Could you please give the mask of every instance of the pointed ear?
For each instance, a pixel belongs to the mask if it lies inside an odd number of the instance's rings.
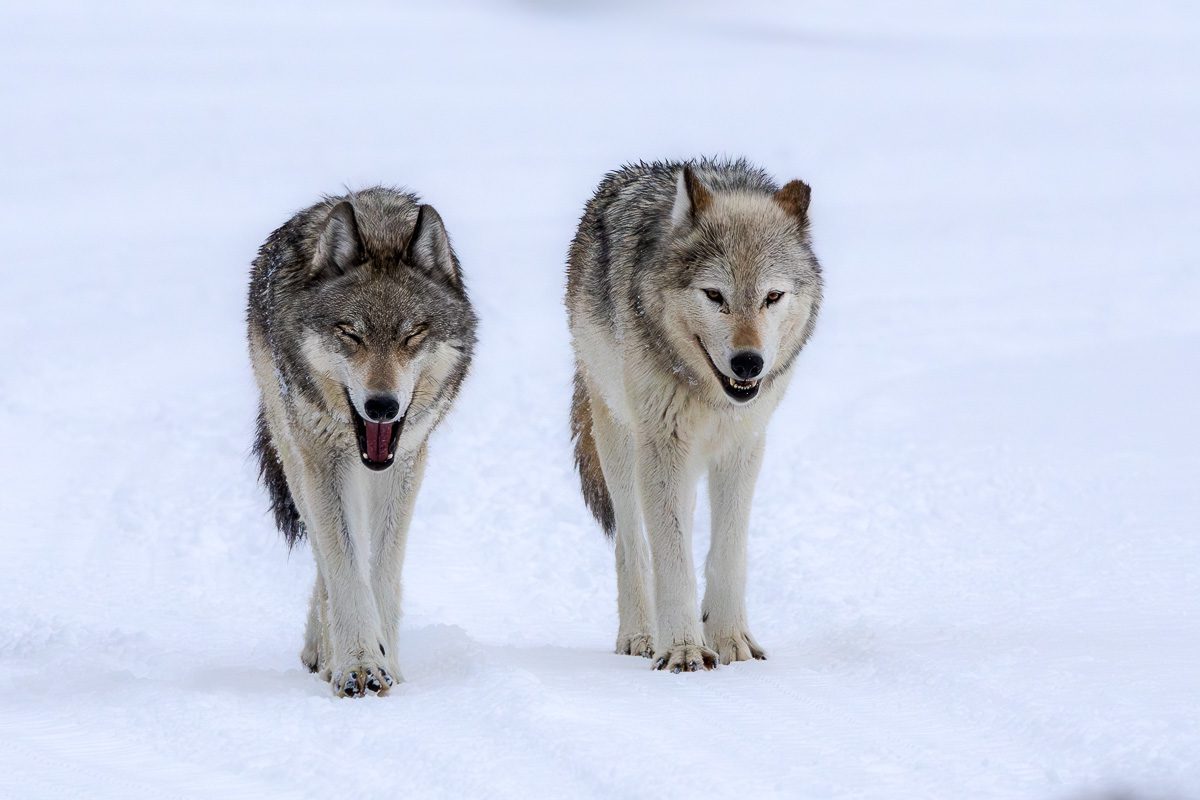
[[[461,288],[461,281],[442,218],[432,206],[423,204],[419,208],[417,220],[406,250],[405,261],[409,264],[426,272],[432,277],[446,281],[456,288]]]
[[[673,227],[694,225],[702,214],[709,208],[712,202],[712,196],[708,189],[702,184],[693,171],[691,165],[685,165],[678,176],[675,198],[671,213],[671,221]]]
[[[802,226],[808,223],[807,214],[811,197],[811,188],[801,180],[792,180],[776,192],[774,199],[787,213],[795,218]]]
[[[313,264],[313,278],[326,279],[344,274],[362,261],[363,250],[355,213],[350,203],[343,200],[330,211],[324,228],[318,239]]]

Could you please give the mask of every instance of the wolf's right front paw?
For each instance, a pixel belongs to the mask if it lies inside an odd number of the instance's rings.
[[[618,634],[615,652],[621,655],[630,655],[648,658],[652,657],[654,650],[653,637],[645,633],[639,633],[629,634],[622,632]]]
[[[686,644],[675,644],[658,655],[652,667],[657,670],[668,670],[674,673],[685,672],[693,672],[712,669],[716,667],[718,658],[714,651],[701,645]]]
[[[331,681],[333,692],[340,697],[359,697],[372,693],[382,696],[387,694],[396,681],[382,665],[362,663],[333,671]]]

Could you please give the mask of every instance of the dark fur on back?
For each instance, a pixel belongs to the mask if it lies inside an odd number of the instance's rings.
[[[256,424],[256,437],[252,450],[259,462],[259,479],[269,494],[271,509],[277,527],[285,539],[290,549],[305,537],[306,531],[298,510],[289,490],[282,464],[271,440],[270,433],[264,410],[260,407]]]

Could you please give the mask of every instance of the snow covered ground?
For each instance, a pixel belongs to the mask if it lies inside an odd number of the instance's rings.
[[[0,334],[0,797],[521,797],[1086,798],[1200,797],[1200,156],[1200,20],[1194,3],[930,3],[901,11],[884,2],[649,4],[534,0],[490,4],[84,3],[0,3],[0,237],[4,244]],[[571,363],[561,299],[563,258],[582,205],[603,173],[627,159],[745,153],[783,179],[802,176],[814,186],[814,235],[829,279],[824,314],[773,427],[751,533],[750,622],[772,658],[689,676],[652,673],[646,661],[609,654],[616,628],[612,553],[579,501],[565,430]],[[402,662],[408,682],[389,698],[339,701],[297,661],[312,558],[276,537],[247,455],[255,401],[242,335],[247,264],[266,233],[319,194],[380,181],[417,187],[448,221],[483,322],[477,366],[453,416],[437,436],[410,543]]]

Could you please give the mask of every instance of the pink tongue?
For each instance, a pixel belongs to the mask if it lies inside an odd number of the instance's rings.
[[[390,441],[392,433],[392,428],[395,423],[377,423],[364,420],[366,437],[367,459],[373,462],[383,462],[387,460]]]

